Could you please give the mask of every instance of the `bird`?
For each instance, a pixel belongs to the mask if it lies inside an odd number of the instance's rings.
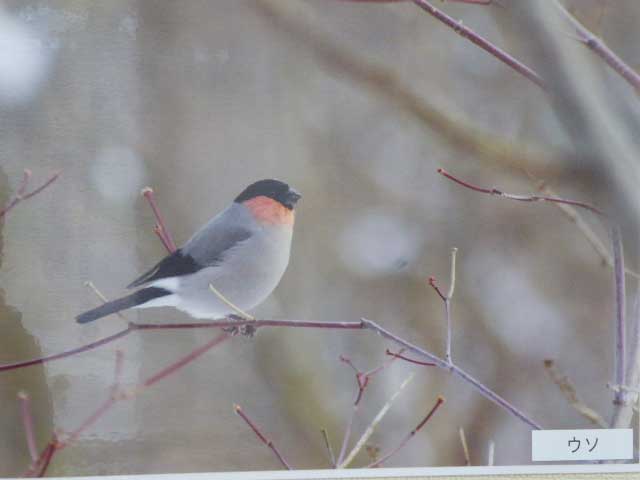
[[[211,285],[234,305],[243,310],[250,310],[264,301],[278,285],[289,263],[295,217],[294,208],[302,196],[286,183],[275,179],[263,179],[250,184],[236,197],[232,203],[203,226],[181,247],[161,260],[126,287],[139,289],[128,295],[106,303],[76,316],[76,321],[82,325],[122,310],[172,306],[196,319],[221,319],[233,314],[233,308],[211,291]]]

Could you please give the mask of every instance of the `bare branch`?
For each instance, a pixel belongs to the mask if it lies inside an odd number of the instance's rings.
[[[532,69],[524,64],[471,29],[465,26],[461,21],[457,21],[425,0],[413,0],[413,3],[452,29],[463,38],[467,39],[493,56],[544,90],[547,89],[545,81]]]
[[[603,211],[587,203],[556,197],[533,195],[518,195],[506,193],[496,188],[489,188],[481,187],[460,179],[449,173],[440,167],[437,172],[452,181],[464,187],[474,191],[517,201],[526,202],[547,202],[565,204],[583,208],[603,217],[608,217]]]
[[[26,193],[25,192],[32,174],[30,170],[24,169],[23,177],[16,193],[5,207],[0,209],[0,220],[11,210],[22,201],[30,198],[41,192],[55,181],[60,176],[61,172],[56,172],[47,180],[41,185],[30,192]]]
[[[566,10],[558,0],[554,0],[554,4],[567,21],[570,23],[577,33],[579,41],[592,51],[609,65],[612,69],[626,80],[628,84],[632,86],[637,94],[640,94],[640,75],[609,48],[603,40],[593,34],[578,21],[570,12]]]
[[[325,446],[327,450],[329,461],[332,467],[336,469],[336,460],[328,435],[327,430],[323,428],[321,431],[325,445]]]
[[[20,403],[20,407],[28,450],[31,458],[33,462],[37,461],[38,455],[36,444],[34,426],[33,418],[30,399],[27,393],[23,391],[18,393],[18,398]]]
[[[587,241],[605,264],[612,268],[614,267],[613,257],[604,244],[580,214],[574,206],[561,203],[553,203],[568,219],[574,223],[584,236]],[[537,179],[527,172],[528,176],[536,182],[536,189],[548,196],[553,197],[557,197],[556,193],[544,182]],[[637,273],[625,267],[625,274],[640,280],[640,274]]]
[[[558,386],[570,405],[572,407],[581,415],[594,424],[602,428],[606,428],[607,425],[603,418],[594,410],[583,403],[579,398],[576,390],[567,376],[561,374],[554,361],[550,359],[546,359],[544,362],[545,369],[553,382]]]
[[[615,383],[621,385],[625,383],[626,367],[626,300],[625,285],[624,262],[623,248],[619,226],[613,225],[611,228],[611,239],[613,247],[614,262],[615,295],[616,301],[616,323],[615,372]],[[623,391],[614,392],[614,403],[618,405],[624,404],[626,399]]]
[[[441,396],[439,396],[435,404],[429,412],[417,426],[401,441],[399,445],[388,453],[384,455],[378,460],[368,465],[368,469],[369,468],[379,467],[381,465],[402,448],[419,432],[435,413],[440,406],[444,403],[445,399]]]
[[[157,223],[154,229],[154,231],[161,240],[163,244],[170,254],[177,250],[177,248],[168,229],[167,230],[166,224],[156,202],[154,192],[151,187],[146,187],[142,190],[141,194],[146,198],[150,205],[156,218]]]
[[[462,446],[465,463],[466,467],[471,465],[470,454],[464,430],[461,426],[459,429],[459,433],[460,441]]]
[[[273,442],[264,435],[259,428],[247,415],[240,406],[236,404],[234,407],[235,412],[246,422],[260,440],[272,450],[282,464],[286,469],[290,470],[292,469],[290,465],[283,457]]]

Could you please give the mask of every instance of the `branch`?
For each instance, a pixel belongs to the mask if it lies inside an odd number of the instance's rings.
[[[436,363],[432,362],[424,362],[413,359],[407,357],[402,355],[403,354],[393,352],[388,349],[386,349],[385,354],[388,355],[401,359],[410,363],[413,363],[418,365],[427,366],[436,366]]]
[[[452,363],[451,351],[452,341],[452,327],[450,309],[451,311],[451,299],[455,290],[456,268],[456,260],[457,248],[453,247],[451,251],[450,284],[449,289],[446,295],[442,292],[436,283],[435,277],[430,277],[428,281],[429,285],[433,288],[444,303],[447,331],[445,355],[445,359],[448,363]]]
[[[341,330],[370,330],[406,349],[434,363],[438,367],[451,372],[473,386],[483,396],[506,410],[534,429],[541,429],[540,425],[534,421],[506,400],[459,367],[448,363],[434,354],[413,344],[390,332],[371,320],[363,318],[358,322],[327,322],[288,320],[251,320],[241,319],[225,320],[197,323],[163,324],[139,324],[131,322],[126,329],[87,345],[49,356],[0,366],[0,372],[36,365],[67,357],[93,349],[118,339],[136,330],[169,330],[180,329],[237,327],[245,325],[250,325],[255,328],[270,327],[307,328]]]
[[[593,230],[582,217],[575,207],[560,203],[553,203],[570,221],[572,221],[583,234],[588,242],[606,265],[613,269],[614,265],[613,255],[609,253],[607,248]],[[548,196],[555,197],[557,196],[553,190],[543,181],[538,180],[532,175],[527,172],[529,177],[535,182],[538,191]],[[633,278],[640,279],[640,274],[625,267],[625,273]]]
[[[0,209],[0,220],[11,210],[22,201],[30,198],[41,192],[55,181],[59,177],[61,173],[60,171],[55,173],[41,185],[30,192],[26,193],[25,192],[32,174],[30,170],[26,169],[24,171],[22,180],[15,194],[4,208]]]
[[[234,407],[235,412],[246,422],[260,440],[272,450],[284,467],[288,470],[292,469],[290,465],[283,457],[273,442],[264,435],[259,428],[247,415],[237,403]]]
[[[445,399],[441,396],[439,396],[435,404],[429,412],[417,426],[401,441],[399,445],[388,453],[384,455],[378,460],[370,464],[367,468],[371,468],[378,467],[396,453],[402,448],[419,432],[435,413],[440,406],[444,403]]]
[[[329,460],[330,463],[333,468],[336,468],[336,460],[328,435],[327,430],[323,428],[321,431],[325,445],[328,454]]]
[[[156,224],[154,228],[154,232],[159,238],[169,253],[176,252],[177,248],[168,229],[167,228],[156,202],[153,189],[150,187],[146,187],[142,190],[141,194],[146,198],[150,205],[156,218]]]
[[[23,421],[23,425],[27,442],[28,451],[33,462],[37,461],[38,458],[33,421],[30,398],[26,392],[22,391],[18,393],[18,399],[20,403],[21,416]]]
[[[459,435],[465,461],[465,466],[471,466],[470,453],[469,451],[465,433],[463,428],[461,426],[459,429]]]
[[[613,246],[616,308],[616,337],[615,360],[615,383],[621,385],[625,383],[626,365],[626,321],[625,317],[626,307],[624,264],[624,259],[620,228],[615,225],[611,227],[611,239]],[[614,392],[614,403],[618,405],[624,404],[626,400],[624,391]]]
[[[452,181],[466,188],[474,191],[517,201],[526,202],[547,202],[570,205],[586,209],[602,217],[607,217],[607,214],[601,210],[587,203],[556,197],[533,195],[519,195],[506,193],[496,188],[487,188],[478,186],[463,180],[449,173],[440,167],[437,172]]]
[[[594,424],[602,428],[606,428],[607,426],[603,418],[594,410],[583,403],[578,396],[575,388],[571,383],[567,376],[562,375],[557,368],[554,361],[550,359],[546,359],[544,362],[545,369],[551,379],[558,387],[572,407],[581,415]]]
[[[457,21],[425,0],[413,0],[413,3],[452,29],[458,34],[481,48],[538,86],[543,90],[547,89],[545,81],[533,70],[471,29],[463,25],[462,21]]]
[[[558,0],[554,0],[554,4],[567,21],[572,25],[578,35],[579,41],[592,51],[609,65],[612,69],[626,80],[628,84],[634,88],[636,93],[640,94],[640,75],[619,57],[608,47],[604,41],[593,34],[578,21],[570,12],[566,10]]]

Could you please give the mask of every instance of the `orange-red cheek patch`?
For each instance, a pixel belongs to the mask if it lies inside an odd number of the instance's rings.
[[[294,211],[289,209],[277,201],[265,196],[259,196],[243,202],[243,203],[251,212],[258,221],[269,224],[278,225],[293,225],[295,217]]]

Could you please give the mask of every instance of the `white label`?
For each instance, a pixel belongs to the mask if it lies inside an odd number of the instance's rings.
[[[532,461],[568,461],[633,459],[633,429],[581,429],[579,430],[532,430]]]

